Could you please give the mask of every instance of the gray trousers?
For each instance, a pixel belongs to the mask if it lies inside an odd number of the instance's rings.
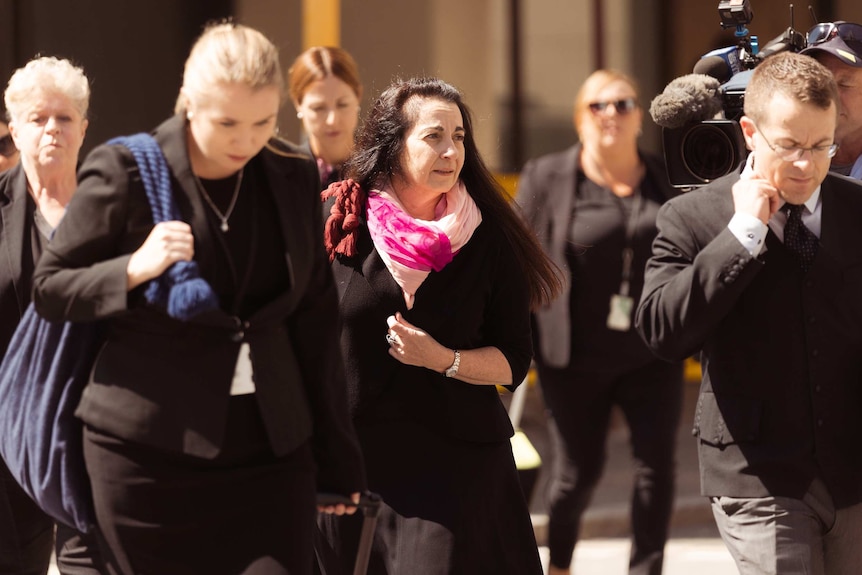
[[[711,497],[712,511],[722,537],[735,561],[741,575],[858,575],[862,570],[862,503],[844,509],[836,509],[826,486],[821,480],[815,479],[802,499],[782,497],[749,498]]]

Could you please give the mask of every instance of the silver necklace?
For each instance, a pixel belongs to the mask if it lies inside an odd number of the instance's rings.
[[[222,213],[206,191],[201,181],[197,175],[193,173],[194,179],[203,198],[219,219],[221,222],[220,228],[222,232],[228,232],[230,228],[228,221],[236,205],[243,177],[244,168],[238,172],[236,184],[232,197],[226,211]]]

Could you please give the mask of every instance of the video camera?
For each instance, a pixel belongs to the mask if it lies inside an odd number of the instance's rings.
[[[744,92],[754,68],[768,56],[784,51],[800,51],[806,47],[806,37],[793,29],[793,5],[790,6],[791,24],[784,33],[771,41],[760,51],[757,36],[750,36],[747,28],[754,16],[749,0],[720,0],[718,8],[722,29],[735,28],[737,45],[712,51],[702,56],[694,68],[694,76],[705,75],[715,79],[714,85],[704,84],[703,79],[684,76],[675,80],[653,102],[650,111],[657,124],[663,127],[662,141],[665,160],[671,185],[678,188],[692,188],[701,186],[729,173],[743,161],[747,153],[745,143],[738,120],[743,114]],[[694,107],[686,98],[714,98],[713,106]],[[721,119],[715,119],[715,108],[720,108]]]

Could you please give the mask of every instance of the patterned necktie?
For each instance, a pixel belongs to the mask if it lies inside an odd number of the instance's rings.
[[[795,255],[799,262],[803,272],[807,272],[811,267],[816,256],[819,245],[819,240],[802,222],[801,215],[804,205],[785,204],[783,208],[787,214],[787,221],[784,227],[784,246]]]

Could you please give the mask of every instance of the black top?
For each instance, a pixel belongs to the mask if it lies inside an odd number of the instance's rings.
[[[654,357],[635,330],[633,316],[631,329],[624,332],[607,328],[610,297],[620,291],[623,263],[623,251],[627,244],[627,229],[632,210],[639,204],[638,212],[633,217],[634,231],[631,246],[634,253],[631,270],[629,293],[637,305],[643,285],[643,269],[651,253],[651,244],[656,234],[655,217],[664,200],[648,177],[643,180],[635,194],[621,198],[590,180],[579,169],[578,174],[566,257],[571,271],[572,364],[581,367],[624,369],[640,366],[652,361]],[[641,194],[641,200],[636,203],[636,194]]]
[[[279,294],[288,289],[290,282],[287,263],[284,257],[285,245],[279,226],[273,192],[265,183],[266,175],[250,164],[245,170],[236,203],[229,220],[229,232],[220,231],[221,221],[210,207],[206,205],[206,213],[211,232],[217,243],[215,272],[211,284],[218,297],[223,310],[245,320]],[[228,207],[236,187],[236,175],[218,180],[200,180],[211,199],[224,215]]]
[[[536,359],[548,366],[560,368],[572,365],[589,369],[625,368],[641,365],[651,360],[651,356],[633,332],[613,332],[606,327],[611,295],[619,291],[622,266],[622,249],[625,243],[625,212],[630,211],[631,200],[617,199],[611,192],[588,181],[580,171],[580,144],[568,149],[531,160],[524,166],[519,181],[517,200],[526,221],[535,232],[547,255],[563,271],[564,289],[562,295],[534,312],[537,349]],[[630,293],[636,298],[641,292],[643,266],[649,255],[650,241],[655,235],[654,219],[659,205],[679,193],[669,185],[664,165],[659,157],[640,153],[647,171],[640,187],[643,199],[637,221]]]

